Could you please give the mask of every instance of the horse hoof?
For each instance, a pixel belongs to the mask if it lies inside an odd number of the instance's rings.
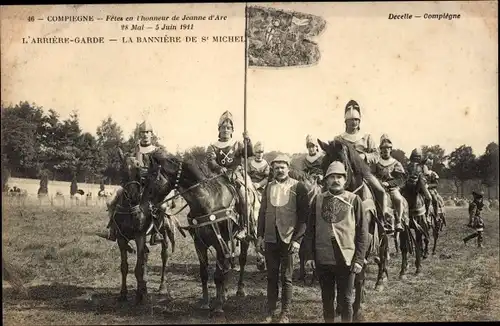
[[[245,297],[246,295],[246,293],[244,289],[238,289],[236,293],[236,296],[241,297]]]
[[[422,274],[421,270],[416,270],[415,275],[418,276]]]
[[[384,289],[384,285],[382,284],[377,284],[375,287],[375,291],[382,292]]]
[[[407,278],[406,274],[400,274],[399,277],[400,280],[406,280]]]
[[[210,305],[207,303],[203,304],[202,304],[200,308],[203,310],[208,310],[210,309]]]

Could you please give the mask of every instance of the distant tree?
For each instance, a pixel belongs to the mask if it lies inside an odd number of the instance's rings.
[[[449,164],[450,172],[455,182],[457,190],[457,196],[464,196],[464,185],[465,181],[473,179],[478,176],[478,168],[477,166],[476,157],[473,153],[471,146],[462,145],[454,150],[449,156]]]
[[[40,174],[40,183],[38,191],[38,195],[47,195],[48,193],[48,188],[49,174],[47,170],[43,170]]]
[[[479,171],[479,175],[483,184],[487,186],[488,192],[488,197],[492,198],[491,192],[491,188],[495,188],[495,193],[494,198],[498,197],[499,175],[499,145],[493,142],[488,144],[486,148],[485,153],[479,157],[477,162]]]
[[[445,162],[447,157],[445,154],[445,150],[439,145],[435,145],[429,146],[425,145],[420,149],[422,149],[422,153],[424,157],[428,157],[432,159],[433,160],[433,164],[431,168],[431,169],[439,175],[443,175],[446,174],[446,170],[445,172],[446,167],[444,163]]]
[[[118,183],[120,180],[119,172],[121,164],[117,151],[118,148],[124,148],[123,134],[122,130],[115,121],[113,121],[111,117],[107,117],[107,119],[103,120],[97,130],[97,134],[98,162],[96,162],[97,170],[99,173],[108,178],[114,183]]]
[[[40,169],[38,158],[38,154],[42,136],[41,134],[43,123],[43,109],[27,102],[22,102],[14,106],[1,105],[1,117],[2,121],[1,128],[1,135],[2,161],[14,176],[19,176],[36,177]]]
[[[397,160],[405,167],[407,166],[409,160],[404,151],[400,149],[393,149],[391,153],[392,157],[393,157]]]
[[[76,173],[73,177],[73,178],[70,185],[70,196],[73,196],[77,193],[78,189]]]
[[[10,177],[10,172],[2,162],[2,169],[1,173],[2,183],[2,191],[4,192],[8,191],[8,181]]]

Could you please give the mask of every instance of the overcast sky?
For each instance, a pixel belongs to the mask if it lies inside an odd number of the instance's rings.
[[[409,152],[416,146],[439,144],[448,152],[463,144],[471,145],[476,154],[481,154],[489,142],[498,140],[498,95],[497,24],[493,31],[490,25],[464,3],[448,3],[422,4],[367,3],[275,4],[275,8],[292,9],[323,16],[327,22],[326,30],[317,39],[322,57],[316,66],[304,68],[264,69],[249,69],[247,91],[247,128],[253,141],[263,141],[267,150],[279,150],[287,152],[305,152],[305,138],[308,133],[327,141],[344,131],[344,106],[351,99],[357,100],[362,110],[361,130],[373,134],[378,144],[382,132],[393,138],[394,146]],[[94,133],[99,123],[109,115],[122,127],[127,137],[140,119],[149,118],[162,142],[169,151],[207,145],[217,137],[217,122],[223,111],[230,110],[236,118],[235,136],[241,138],[243,127],[244,43],[174,44],[43,44],[21,45],[20,38],[28,36],[86,36],[101,35],[107,38],[127,36],[163,36],[154,31],[136,32],[120,30],[120,23],[101,22],[64,24],[41,21],[27,24],[25,17],[35,9],[21,7],[14,10],[2,10],[2,101],[14,103],[25,100],[58,112],[66,119],[72,110],[78,110],[82,129]],[[242,4],[82,6],[76,10],[65,7],[49,7],[36,15],[134,15],[228,15],[226,22],[195,22],[195,30],[181,33],[202,36],[230,35],[239,36],[244,34],[244,8]],[[460,20],[387,20],[388,13],[405,13],[417,14],[446,12],[462,14]],[[175,31],[166,34],[181,35]]]

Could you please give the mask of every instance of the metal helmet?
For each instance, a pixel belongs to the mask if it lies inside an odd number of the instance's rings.
[[[229,120],[232,126],[234,127],[233,118],[232,114],[228,111],[225,111],[221,116],[218,123],[218,125],[219,129],[221,125],[227,120]]]
[[[150,122],[146,120],[144,120],[139,126],[139,130],[140,132],[144,132],[151,131],[152,133],[153,129],[152,126]]]
[[[329,166],[325,174],[325,178],[332,174],[340,174],[346,176],[347,176],[347,172],[346,171],[345,166],[342,162],[338,161],[333,161]]]
[[[359,104],[355,101],[353,100],[351,100],[346,104],[344,118],[345,120],[354,119],[360,119],[361,117],[360,108]]]
[[[310,145],[308,144],[312,144],[317,147],[318,147],[318,145],[315,138],[311,135],[307,135],[306,138],[306,146]]]
[[[254,146],[253,150],[254,150],[255,153],[260,152],[264,152],[264,147],[262,143],[261,142],[257,142]]]
[[[392,148],[392,142],[386,133],[381,136],[380,143],[380,148],[388,147]]]
[[[418,157],[422,158],[422,153],[420,149],[415,148],[415,149],[412,150],[410,157],[410,159]]]

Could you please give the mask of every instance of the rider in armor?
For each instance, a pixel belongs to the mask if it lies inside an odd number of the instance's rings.
[[[146,179],[153,154],[157,155],[164,151],[160,148],[152,144],[153,130],[151,124],[144,120],[139,126],[139,132],[140,140],[135,152],[135,155],[140,165],[141,182]],[[111,241],[116,241],[117,232],[116,225],[112,221],[118,200],[123,193],[123,188],[119,187],[107,203],[108,213],[110,220],[107,226],[107,230],[99,234],[98,235]],[[156,232],[155,228],[153,227],[150,242],[152,246],[163,240],[162,236]],[[166,214],[166,205],[163,205],[159,208]]]
[[[403,211],[403,199],[399,189],[404,185],[406,173],[401,163],[391,156],[392,146],[392,142],[386,134],[381,136],[380,145],[380,158],[375,167],[375,174],[380,181],[382,185],[390,196],[396,211],[395,222],[395,231],[404,231],[401,223],[401,219]]]
[[[407,168],[408,177],[406,183],[404,187],[406,191],[406,189],[416,187],[419,180],[422,176],[425,183],[425,174],[427,170],[423,164],[422,155],[421,151],[418,149],[414,149],[411,153],[410,157],[410,161]],[[426,185],[420,188],[420,193],[424,196],[425,210],[425,215],[428,217],[429,210],[432,199],[431,195]]]
[[[303,171],[310,176],[311,176],[319,183],[322,181],[323,177],[322,165],[322,161],[324,156],[318,149],[318,145],[315,140],[311,135],[307,135],[306,140],[306,146],[308,151],[308,155],[304,159],[304,165]]]
[[[360,119],[361,117],[359,104],[355,100],[351,100],[346,104],[344,117],[346,126],[346,131],[335,138],[350,143],[356,150],[362,159],[371,167],[378,161],[379,157],[377,146],[370,134],[365,134],[360,132]],[[392,216],[387,208],[387,201],[385,191],[380,182],[373,174],[368,175],[365,179],[372,190],[376,201],[380,205],[377,205],[378,214],[383,217],[385,221],[392,221]],[[386,229],[386,233],[392,233],[394,230],[390,227]],[[392,222],[386,222],[385,225],[392,225]]]
[[[437,187],[439,180],[439,176],[436,172],[431,169],[434,163],[432,156],[429,155],[426,159],[425,162],[427,169],[424,173],[425,173],[428,188],[431,195],[432,200],[432,204],[435,216],[438,216],[438,212],[439,212],[438,208],[443,206],[443,201],[438,192],[437,191]],[[444,217],[444,213],[442,216]]]
[[[247,171],[249,175],[255,188],[261,196],[267,184],[270,172],[270,166],[268,162],[263,158],[264,151],[264,147],[261,142],[257,142],[254,147],[253,151],[254,153],[254,157],[250,158],[248,164]]]
[[[245,187],[245,178],[242,163],[242,159],[244,156],[244,143],[233,139],[232,134],[234,130],[233,116],[229,111],[225,111],[219,119],[218,128],[219,132],[218,137],[218,141],[207,147],[207,159],[208,167],[214,172],[220,174],[222,173],[226,175],[231,183],[235,185],[239,196],[239,206],[240,224],[241,228],[236,237],[241,240],[247,236],[247,230],[248,226],[245,217],[245,209],[248,215],[249,213],[248,207],[245,207],[245,198],[246,194]],[[247,144],[247,154],[249,158],[254,155],[251,141],[245,131],[243,135],[244,140]],[[253,187],[252,181],[248,175],[246,177],[247,183],[247,187]]]

